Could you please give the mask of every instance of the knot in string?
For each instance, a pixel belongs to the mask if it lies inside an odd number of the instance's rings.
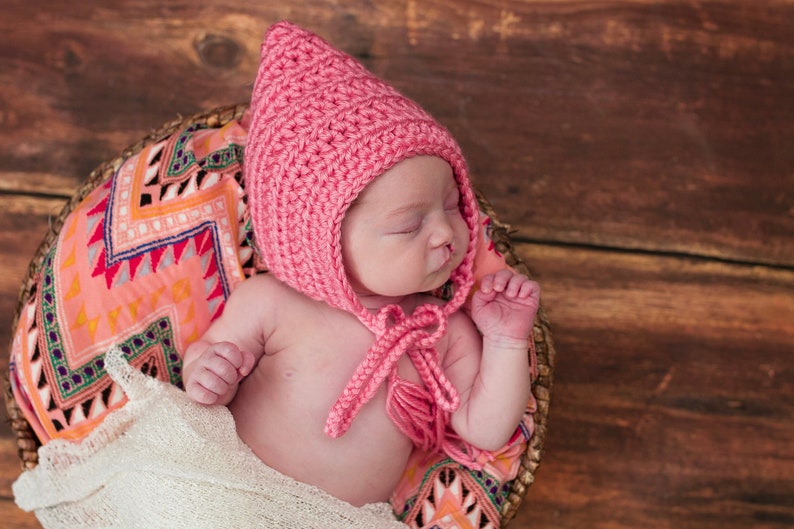
[[[388,391],[388,415],[394,423],[414,444],[426,453],[442,452],[457,462],[473,470],[483,469],[481,458],[491,459],[489,454],[464,441],[449,426],[449,413],[438,406],[430,399],[427,391],[413,382],[401,379],[394,372],[390,376]]]
[[[459,407],[459,395],[441,369],[435,344],[447,331],[447,316],[439,305],[426,304],[417,308],[411,316],[407,316],[399,305],[389,305],[381,309],[376,317],[376,340],[332,408],[326,421],[325,432],[332,437],[339,437],[345,433],[360,410],[375,394],[383,382],[388,379],[389,389],[387,406],[390,415],[400,429],[415,442],[421,437],[423,443],[437,444],[437,434],[433,434],[427,439],[422,435],[412,435],[416,426],[422,431],[427,430],[428,424],[420,425],[431,414],[445,424],[433,425],[432,430],[445,427],[446,421],[442,418]],[[426,388],[414,384],[398,383],[397,366],[399,359],[405,353],[410,358]],[[399,412],[392,413],[395,401],[401,403]]]

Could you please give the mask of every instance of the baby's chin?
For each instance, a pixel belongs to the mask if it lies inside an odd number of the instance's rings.
[[[448,281],[450,277],[448,273],[443,279],[435,279],[431,282],[428,282],[428,285],[424,292],[431,293],[436,291],[445,285]]]
[[[428,276],[430,287],[425,290],[429,292],[435,291],[443,286],[449,281],[454,270],[455,270],[460,266],[460,262],[453,262],[432,273]]]

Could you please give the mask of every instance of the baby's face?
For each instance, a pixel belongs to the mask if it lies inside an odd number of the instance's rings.
[[[446,161],[436,157],[418,156],[401,161],[367,186],[345,215],[342,227],[342,248],[345,264],[352,287],[360,295],[400,296],[433,290],[446,282],[453,270],[459,266],[465,255],[469,240],[469,230],[459,208],[459,193],[452,169]]]

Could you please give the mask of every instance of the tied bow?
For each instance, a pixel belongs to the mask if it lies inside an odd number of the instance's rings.
[[[381,309],[376,318],[378,329],[375,342],[355,372],[329,413],[324,432],[333,437],[340,437],[346,432],[358,412],[375,394],[383,382],[388,379],[388,405],[389,415],[398,427],[416,444],[425,448],[440,447],[447,420],[447,415],[457,409],[460,403],[459,395],[441,369],[435,344],[446,333],[447,317],[439,305],[425,304],[416,309],[411,316],[407,316],[399,305],[389,305]],[[397,363],[403,354],[407,354],[420,376],[426,388],[397,377]]]

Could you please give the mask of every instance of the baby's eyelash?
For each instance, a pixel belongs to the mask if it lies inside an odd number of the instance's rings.
[[[412,234],[418,232],[420,228],[420,226],[417,226],[413,227],[396,232],[398,234],[404,234],[402,235]]]

